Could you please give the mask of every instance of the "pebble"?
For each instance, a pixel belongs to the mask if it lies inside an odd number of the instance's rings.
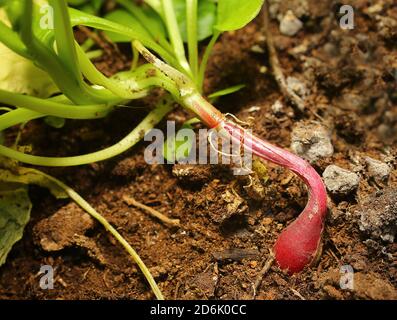
[[[291,10],[289,10],[282,19],[280,23],[280,32],[284,35],[289,36],[293,36],[295,35],[302,29],[303,25],[302,21],[299,20],[294,14]]]
[[[323,178],[328,191],[335,195],[345,195],[349,194],[357,189],[359,185],[360,177],[355,173],[345,169],[339,167],[335,165],[329,165],[323,173]]]
[[[385,163],[366,156],[365,160],[367,167],[369,176],[373,178],[378,179],[382,181],[386,181],[388,178],[391,172],[391,168]]]
[[[334,152],[334,148],[332,144],[331,137],[331,132],[328,128],[321,124],[317,122],[311,122],[301,121],[296,124],[292,132],[291,139],[291,148],[293,152],[299,155],[309,161],[313,163],[322,158],[326,158],[332,156]]]
[[[281,101],[279,100],[277,100],[271,107],[273,113],[275,114],[279,114],[283,113],[284,106],[283,105]]]
[[[302,81],[297,78],[289,76],[286,80],[288,89],[294,92],[301,97],[306,97],[309,93],[309,91],[306,86]]]

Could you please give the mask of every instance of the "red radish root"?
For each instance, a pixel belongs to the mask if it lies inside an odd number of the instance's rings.
[[[246,149],[250,151],[257,156],[282,166],[288,168],[302,178],[307,185],[309,194],[308,202],[305,208],[298,218],[283,231],[275,243],[274,250],[275,258],[281,269],[287,270],[290,274],[299,272],[306,266],[312,263],[315,259],[320,248],[321,238],[327,211],[327,197],[325,187],[320,176],[310,164],[301,158],[288,151],[273,145],[249,133],[239,126],[229,121],[222,121],[218,126],[218,130],[224,130],[231,135],[234,140],[243,142]]]

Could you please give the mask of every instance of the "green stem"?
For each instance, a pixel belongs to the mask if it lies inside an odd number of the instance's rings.
[[[212,128],[216,127],[224,118],[220,111],[219,111],[203,98],[201,94],[197,90],[191,80],[189,79],[183,74],[177,70],[166,64],[155,56],[138,41],[134,41],[134,45],[148,62],[152,64],[168,77],[174,81],[179,91],[180,95],[178,101],[182,106],[198,115],[201,120],[208,126]]]
[[[87,38],[83,44],[81,44],[81,47],[84,52],[88,52],[91,48],[93,45],[94,47],[95,41],[91,38]]]
[[[86,155],[70,157],[42,157],[30,155],[20,152],[4,146],[0,145],[0,154],[27,164],[42,166],[60,167],[69,166],[77,166],[102,161],[111,158],[128,150],[142,139],[145,133],[152,129],[155,125],[159,123],[166,114],[171,111],[174,100],[171,98],[167,98],[159,104],[157,108],[150,112],[140,124],[134,128],[132,132],[118,143],[110,147],[97,152],[91,153]]]
[[[139,53],[135,47],[134,47],[132,43],[131,44],[132,49],[133,57],[131,64],[131,71],[133,71],[138,67],[139,59]]]
[[[46,116],[42,114],[34,111],[22,108],[18,108],[18,109],[10,111],[4,114],[0,115],[0,131],[2,131],[15,125],[26,122]]]
[[[108,222],[106,218],[99,213],[84,199],[76,192],[71,188],[62,182],[57,179],[42,172],[33,169],[23,168],[25,172],[30,172],[41,175],[54,183],[59,187],[74,201],[83,209],[88,213],[102,225],[107,231],[111,233],[130,255],[135,263],[136,263],[144,275],[155,295],[158,300],[164,300],[164,297],[161,292],[155,280],[147,267],[138,254],[132,247],[116,229]]]
[[[18,34],[8,27],[1,21],[0,22],[0,42],[16,53],[28,59],[30,59],[31,58],[23,42],[22,42],[18,36]]]
[[[189,62],[191,67],[194,80],[197,80],[198,70],[198,32],[197,28],[198,0],[186,0],[186,7],[187,13],[186,11],[187,28],[188,42],[189,58]]]
[[[173,0],[161,0],[164,14],[165,21],[169,37],[170,37],[172,46],[173,46],[175,54],[180,64],[186,73],[192,78],[192,72],[186,58],[184,46],[181,35],[179,29],[177,21],[173,4]]]
[[[150,38],[145,37],[141,34],[136,33],[133,29],[105,19],[84,13],[72,8],[69,8],[69,12],[71,16],[71,21],[73,26],[81,25],[115,33],[121,35],[130,37],[131,41],[137,39],[141,39],[145,46],[157,52],[164,60],[173,65],[179,66],[178,62],[172,54],[165,49]]]
[[[113,105],[106,105],[102,104],[96,105],[69,105],[48,100],[6,91],[0,89],[0,102],[6,104],[28,109],[45,115],[49,115],[69,119],[95,119],[105,117],[114,108]]]
[[[214,31],[214,33],[207,47],[203,56],[199,71],[198,81],[197,82],[201,92],[203,91],[203,87],[204,83],[205,73],[209,59],[210,56],[212,52],[213,48],[221,33],[222,32],[216,31]]]
[[[67,67],[71,72],[75,78],[80,80],[78,81],[83,81],[79,66],[77,55],[75,47],[75,42],[67,6],[65,0],[49,0],[49,3],[52,7],[54,11],[54,30],[57,49],[57,52],[60,59]]]
[[[104,52],[103,50],[99,49],[98,50],[94,50],[85,52],[86,57],[90,60],[96,59],[102,56]]]
[[[57,85],[66,96],[77,104],[87,104],[108,102],[114,100],[116,97],[105,90],[94,90],[85,83],[78,77],[76,78],[69,68],[65,67],[53,50],[47,47],[37,39],[33,32],[33,4],[31,0],[26,0],[22,2],[23,8],[24,7],[21,25],[21,38],[33,59],[38,65],[49,73]]]
[[[141,90],[136,92],[132,92],[128,88],[124,88],[122,84],[116,81],[111,78],[108,78],[101,73],[97,69],[89,59],[78,44],[76,46],[78,58],[81,66],[81,69],[84,75],[91,83],[105,87],[118,97],[128,100],[138,99],[146,96],[147,94],[146,90]],[[137,83],[135,87],[139,87]]]

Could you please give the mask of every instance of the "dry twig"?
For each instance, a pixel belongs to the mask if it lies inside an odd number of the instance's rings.
[[[265,33],[269,56],[269,60],[273,71],[274,76],[284,96],[302,113],[305,109],[305,104],[303,99],[296,94],[293,90],[288,87],[286,79],[283,73],[274,43],[272,33],[269,27],[270,25],[270,18],[268,5],[265,5],[263,12],[263,16]]]
[[[255,299],[255,297],[259,288],[260,284],[261,285],[263,278],[270,269],[275,259],[275,258],[274,254],[272,250],[269,250],[269,255],[262,269],[259,273],[253,286],[254,293],[253,294],[253,299]]]
[[[178,219],[171,219],[164,215],[158,211],[141,203],[137,201],[133,198],[125,195],[123,198],[124,201],[127,205],[134,206],[148,213],[152,216],[158,219],[168,226],[177,227],[181,226],[180,225],[180,220]]]

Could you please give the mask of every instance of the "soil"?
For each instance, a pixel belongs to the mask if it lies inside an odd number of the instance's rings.
[[[317,1],[282,1],[282,5],[273,7],[283,16],[290,8],[304,23],[304,27],[294,38],[280,35],[278,21],[272,17],[271,26],[280,62],[286,77],[295,77],[306,86],[306,112],[299,112],[283,97],[272,75],[267,53],[261,16],[242,30],[223,34],[210,61],[205,88],[206,93],[241,83],[247,84],[244,90],[219,100],[216,104],[223,112],[235,114],[240,120],[248,122],[256,135],[285,148],[290,148],[292,130],[299,121],[314,121],[328,127],[332,133],[333,155],[315,161],[313,165],[320,174],[330,165],[336,165],[356,173],[361,178],[357,190],[344,196],[329,196],[329,211],[324,232],[322,253],[318,263],[290,277],[273,264],[255,293],[253,287],[278,235],[303,210],[307,197],[305,187],[298,178],[285,169],[266,163],[268,176],[260,195],[247,189],[247,180],[234,176],[228,167],[220,166],[147,165],[144,160],[144,141],[119,157],[103,162],[75,168],[40,168],[73,187],[114,225],[136,250],[149,268],[167,299],[253,299],[344,299],[397,299],[397,245],[394,238],[382,238],[382,225],[366,229],[362,227],[363,212],[382,213],[382,208],[396,208],[397,172],[397,27],[397,4],[392,0],[366,1],[349,1],[355,8],[355,30],[341,30],[335,13],[335,1],[326,0],[319,6]],[[56,200],[44,189],[31,187],[30,193],[34,205],[31,218],[22,240],[15,245],[6,263],[0,270],[0,299],[154,299],[153,295],[141,273],[126,253],[104,229],[68,200]],[[23,131],[21,144],[33,146],[34,154],[62,156],[86,153],[108,146],[124,137],[144,116],[154,99],[148,99],[116,111],[106,119],[93,121],[68,121],[62,129],[54,129],[39,121],[30,122]],[[106,75],[127,68],[130,55],[128,47],[122,47],[113,55],[111,46],[106,55],[96,64]],[[168,227],[139,209],[127,205],[123,200],[123,195],[128,195],[172,218],[181,220],[181,228]],[[390,165],[391,171],[387,178],[378,179],[367,172],[366,156]],[[39,285],[41,265],[54,266],[55,282],[53,290],[42,290]],[[354,289],[341,289],[341,266],[351,266],[354,272]],[[159,127],[164,129],[166,120],[176,120],[180,125],[190,116],[184,111],[176,108]],[[383,214],[388,234],[396,232],[396,211]],[[10,141],[16,136],[16,130],[6,136]],[[276,101],[281,101],[282,107],[274,108]],[[184,175],[177,174],[184,169]],[[302,2],[308,6],[298,6]]]

